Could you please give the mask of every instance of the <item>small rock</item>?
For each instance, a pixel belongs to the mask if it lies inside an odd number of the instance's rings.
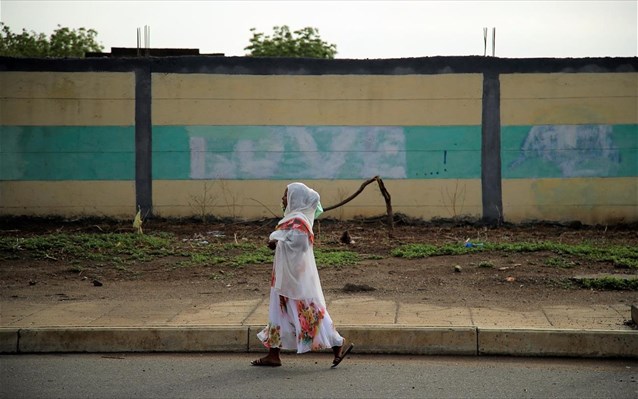
[[[345,292],[360,292],[373,291],[377,289],[366,284],[364,284],[360,285],[356,284],[347,283],[344,287],[343,290]]]
[[[460,273],[462,271],[462,267],[459,265],[455,265],[454,267],[454,271],[458,273]]]
[[[100,281],[96,279],[94,280],[92,281],[94,282],[92,282],[94,286],[99,287],[103,286],[103,283]]]

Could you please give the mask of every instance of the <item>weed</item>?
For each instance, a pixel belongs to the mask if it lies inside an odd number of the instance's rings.
[[[577,280],[583,288],[603,290],[625,290],[638,291],[638,279],[627,279],[610,276],[595,278],[585,278]]]
[[[460,189],[459,186],[459,180],[457,179],[455,183],[454,189],[451,194],[447,186],[445,188],[445,197],[443,193],[443,189],[441,189],[441,196],[442,202],[450,214],[453,219],[456,219],[459,215],[462,212],[465,200],[465,194],[466,188],[464,184]]]
[[[552,257],[547,259],[546,258],[545,264],[548,266],[562,268],[570,268],[575,267],[576,263],[572,261],[569,261],[561,257]]]
[[[337,266],[339,267],[349,265],[353,265],[357,263],[360,259],[358,254],[354,252],[349,251],[345,251],[333,250],[321,249],[323,250],[316,250],[315,253],[316,262],[319,267],[330,266]]]
[[[217,198],[210,193],[211,189],[208,185],[208,182],[204,182],[203,187],[203,192],[201,196],[193,195],[190,196],[191,199],[188,203],[196,212],[201,218],[202,222],[207,223],[207,218],[210,214],[210,209],[215,206],[217,202]]]
[[[490,261],[480,261],[478,265],[479,268],[493,268],[494,266],[494,264]]]
[[[227,244],[223,244],[221,248],[224,250],[253,250],[264,249],[264,247],[262,247],[258,248],[256,245],[248,243],[225,243]]]
[[[142,261],[148,261],[162,256],[169,255],[173,252],[171,243],[174,237],[169,234],[164,233],[149,235],[141,235],[132,233],[86,234],[67,234],[58,233],[22,238],[0,237],[0,254],[46,260],[63,261],[73,264],[84,263],[88,260],[97,266],[110,265],[124,265]]]
[[[69,273],[70,272],[75,273],[82,273],[85,269],[83,266],[79,265],[74,265],[68,268]]]
[[[234,266],[242,266],[248,264],[265,264],[273,262],[273,252],[266,247],[259,247],[261,248],[254,249],[249,252],[245,252],[235,256],[231,261],[230,264]]]
[[[569,278],[558,278],[554,279],[549,279],[548,281],[548,285],[554,287],[562,289],[571,289],[578,288],[573,281]]]
[[[428,244],[406,244],[391,251],[392,256],[410,259],[427,257],[431,256],[454,255],[466,254],[480,249],[482,247],[474,248],[469,248],[462,246],[448,244],[439,246]]]
[[[128,272],[132,272],[126,266],[122,265],[115,265],[115,269],[119,271]]]
[[[495,244],[485,243],[483,247],[467,248],[459,245],[447,244],[438,246],[429,244],[409,244],[400,246],[391,251],[392,256],[408,258],[421,258],[430,256],[457,255],[480,251],[495,251],[520,253],[545,251],[560,255],[567,255],[597,262],[611,262],[615,267],[638,268],[638,248],[630,246],[617,246],[601,247],[586,243],[574,245],[545,241],[536,242],[499,243]],[[561,265],[556,261],[550,261],[551,266],[571,267],[568,261]]]
[[[217,280],[221,280],[224,278],[230,278],[234,277],[234,273],[230,272],[231,273],[226,273],[222,271],[217,272],[219,273],[214,273],[209,276],[209,279],[217,281]]]

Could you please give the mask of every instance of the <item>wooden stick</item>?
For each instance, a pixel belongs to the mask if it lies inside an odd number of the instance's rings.
[[[366,186],[375,181],[378,183],[381,192],[384,198],[386,205],[387,216],[388,220],[388,224],[392,231],[394,226],[393,219],[393,214],[391,202],[391,197],[384,184],[382,180],[379,176],[375,176],[372,178],[367,180],[361,185],[357,191],[347,198],[335,205],[329,206],[324,208],[324,212],[332,210],[344,205],[352,200],[356,197],[363,191]]]

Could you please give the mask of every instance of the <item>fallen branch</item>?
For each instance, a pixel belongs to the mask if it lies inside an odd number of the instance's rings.
[[[391,197],[384,184],[382,180],[379,176],[374,176],[374,177],[365,181],[360,187],[357,191],[347,198],[335,205],[330,206],[323,208],[324,212],[332,210],[344,205],[352,200],[358,196],[364,189],[368,185],[375,181],[378,183],[381,192],[384,198],[386,204],[387,220],[391,230],[393,230],[394,225],[393,220],[393,214],[391,202]]]

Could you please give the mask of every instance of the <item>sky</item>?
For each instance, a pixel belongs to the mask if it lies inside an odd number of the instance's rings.
[[[197,48],[202,53],[222,53],[228,56],[244,56],[252,34],[250,29],[270,35],[274,26],[288,25],[292,31],[306,27],[317,27],[321,39],[337,46],[336,58],[375,59],[444,56],[492,55],[507,58],[555,57],[559,58],[602,57],[638,57],[638,0],[602,1],[557,0],[439,1],[422,0],[402,1],[369,1],[321,0],[289,1],[153,0],[44,0],[0,0],[0,21],[9,26],[14,34],[26,30],[49,35],[58,25],[76,29],[82,27],[96,29],[97,39],[108,53],[111,47],[137,47],[137,28],[149,27],[151,48]],[[484,43],[484,28],[488,28],[487,49]],[[492,47],[492,35],[495,30],[495,48]]]

